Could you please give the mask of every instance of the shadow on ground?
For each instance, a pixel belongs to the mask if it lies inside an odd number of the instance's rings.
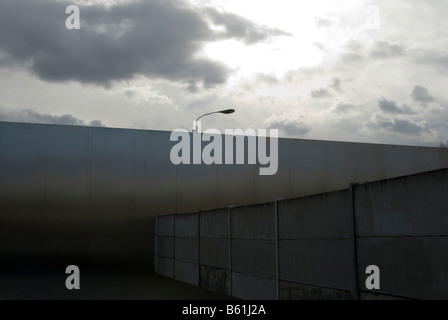
[[[0,300],[223,300],[232,299],[231,297],[210,291],[206,289],[190,285],[180,282],[152,273],[121,273],[101,274],[90,273],[88,274],[81,274],[80,290],[67,290],[65,286],[66,278],[70,275],[62,274],[29,274],[7,275],[0,276]]]

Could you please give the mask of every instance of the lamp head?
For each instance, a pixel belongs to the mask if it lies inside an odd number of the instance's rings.
[[[224,114],[231,114],[235,112],[235,110],[233,109],[229,109],[225,110],[219,112],[221,113]]]

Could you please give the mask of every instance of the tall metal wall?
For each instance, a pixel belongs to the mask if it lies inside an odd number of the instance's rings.
[[[153,243],[154,217],[163,214],[181,213],[225,207],[229,205],[243,205],[267,202],[280,198],[290,198],[346,188],[350,183],[372,181],[448,167],[448,151],[444,149],[288,139],[279,139],[279,169],[275,176],[259,176],[258,165],[173,165],[170,160],[170,150],[177,142],[170,142],[170,132],[32,124],[0,122],[0,270],[59,267],[70,265],[113,268],[125,266],[148,270],[153,269]]]

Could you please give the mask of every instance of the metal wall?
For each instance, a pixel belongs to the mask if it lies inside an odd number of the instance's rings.
[[[170,160],[170,150],[177,142],[170,142],[170,132],[15,123],[0,122],[0,270],[58,267],[71,264],[112,268],[118,266],[129,266],[153,270],[153,243],[154,217],[158,215],[206,210],[234,205],[244,205],[272,201],[278,198],[289,198],[346,188],[350,183],[371,181],[448,167],[448,151],[436,148],[393,146],[287,139],[279,139],[279,168],[276,176],[259,176],[258,171],[259,165],[173,165]]]

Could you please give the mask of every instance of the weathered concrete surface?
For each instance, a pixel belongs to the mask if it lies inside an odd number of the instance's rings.
[[[230,294],[229,289],[229,285],[230,279],[228,270],[224,269],[211,267],[203,265],[200,266],[201,276],[201,286],[205,288],[209,289],[213,291],[225,294]]]
[[[198,233],[198,216],[197,212],[192,214],[176,215],[175,218],[175,233],[176,237],[197,237]]]
[[[199,266],[200,265],[191,263],[179,261],[175,261],[174,272],[174,278],[177,280],[198,286],[199,284]]]
[[[157,240],[158,246],[158,256],[170,258],[174,258],[174,237],[159,236]]]
[[[360,283],[361,289],[366,290],[365,281],[368,276],[364,273],[368,265],[375,265],[379,267],[381,272],[381,289],[373,292],[408,298],[425,299],[448,299],[448,237],[393,237],[389,238],[362,238],[358,240],[359,246],[359,265]]]
[[[229,224],[228,209],[221,209],[217,210],[209,211],[201,213],[200,222],[201,229],[200,230],[201,237],[212,238],[228,238],[229,232]]]
[[[275,239],[274,221],[275,217],[274,210],[274,203],[266,204],[254,206],[247,206],[232,209],[232,238],[237,239]]]
[[[355,209],[357,220],[357,236],[359,289],[361,299],[448,299],[448,176],[448,169],[402,177],[355,186]],[[350,189],[296,199],[279,201],[279,251],[280,299],[356,299],[352,207]],[[276,299],[276,252],[274,203],[230,209],[232,213],[232,291],[234,296],[245,299]],[[176,279],[204,286],[220,292],[230,291],[229,270],[228,209],[215,210],[216,215],[202,212],[200,221],[201,225],[200,256],[196,256],[198,243],[196,237],[192,237],[197,216],[193,214],[179,221],[183,228],[190,226],[193,230],[180,231],[188,237],[178,237],[176,241],[176,260],[189,260],[195,263],[175,262]],[[380,267],[380,289],[368,291],[365,285],[366,277],[365,271],[370,264]],[[435,164],[434,155],[428,154],[414,159],[412,165],[417,168]],[[159,254],[169,254],[169,237],[160,237],[158,247]],[[155,264],[166,274],[170,273],[170,261],[159,256]],[[201,258],[200,276],[198,271],[197,258]],[[169,219],[166,224],[164,233],[169,234]],[[400,152],[399,148],[388,153]],[[366,178],[370,173],[364,172]]]
[[[225,239],[201,238],[200,249],[201,250],[200,261],[201,264],[211,266],[225,268],[229,268],[229,240]]]
[[[175,259],[179,261],[189,262],[194,263],[198,263],[198,238],[192,238],[176,237],[175,242]]]
[[[243,299],[258,300],[276,300],[276,285],[274,280],[262,278],[240,273],[234,272],[232,274],[232,288],[233,296],[239,298]]]
[[[279,246],[280,260],[280,279],[292,282],[345,290],[354,290],[354,277],[353,248],[351,240],[294,240],[292,241],[281,241]]]
[[[280,281],[280,299],[283,300],[354,300],[355,296],[354,292],[350,291],[346,291],[314,286],[284,281]]]
[[[448,170],[437,171],[378,182],[357,186],[356,191],[356,202],[357,232],[359,236],[429,236],[448,235]]]
[[[344,190],[335,192],[282,201],[279,204],[279,238],[291,240],[294,239],[313,239],[332,238],[336,239],[343,238],[351,238],[353,233],[349,190]]]
[[[232,240],[232,271],[235,271],[256,276],[275,279],[275,242],[267,240]]]

